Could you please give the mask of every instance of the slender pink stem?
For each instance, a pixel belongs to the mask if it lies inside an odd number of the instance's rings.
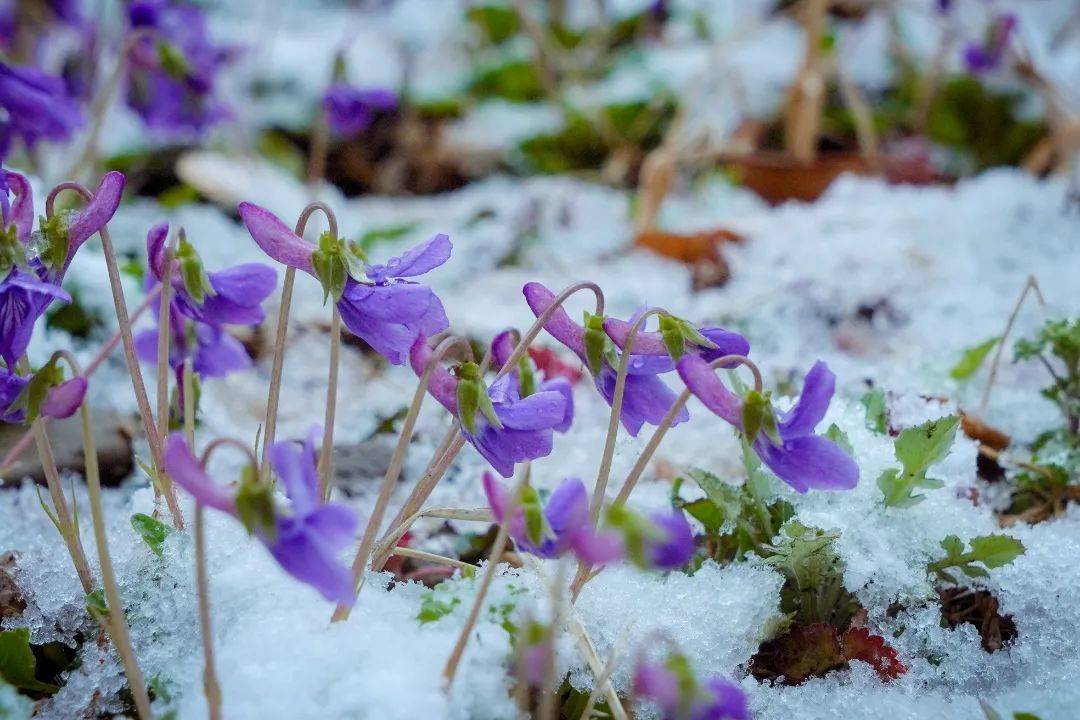
[[[330,332],[328,379],[321,454],[319,459],[318,472],[320,483],[320,494],[324,502],[329,500],[332,488],[333,464],[333,442],[336,411],[341,339],[341,316],[335,303],[332,309],[332,316]]]
[[[263,482],[269,482],[270,474],[269,453],[275,439],[287,331],[296,269],[288,266],[285,276],[279,312],[263,436],[262,461],[260,468],[260,476]],[[326,217],[330,233],[336,237],[339,233],[335,214],[327,204],[317,201],[308,204],[298,218],[294,231],[297,236],[303,237],[310,217],[317,211],[321,211]],[[324,428],[324,433],[332,434],[332,428]]]

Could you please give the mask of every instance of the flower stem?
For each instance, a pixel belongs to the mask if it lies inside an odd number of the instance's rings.
[[[113,300],[129,373],[151,454],[155,473],[160,480],[165,477],[161,438],[156,427],[149,402],[141,369],[135,350],[132,329],[115,252],[107,225],[103,225],[98,232],[103,248]],[[46,216],[52,218],[55,199],[61,190],[69,189],[75,191],[88,201],[92,198],[91,193],[79,183],[65,182],[55,186],[46,198]],[[174,526],[178,529],[183,529],[183,518],[172,486],[163,482],[166,501],[172,515]]]
[[[405,454],[412,437],[415,424],[424,400],[432,373],[449,350],[456,345],[462,346],[467,357],[472,359],[472,351],[467,341],[460,337],[450,336],[439,343],[428,360],[415,391],[390,463],[382,482],[376,502],[364,531],[361,542],[352,564],[354,591],[358,594],[368,559],[387,506],[403,465]],[[332,623],[347,619],[351,606],[341,603],[336,607],[332,616]]]
[[[262,457],[260,467],[260,475],[262,482],[270,482],[270,451],[275,439],[287,331],[296,271],[294,267],[288,267],[285,274],[279,310],[264,428]],[[303,238],[310,216],[317,211],[322,211],[326,217],[329,230],[336,237],[338,233],[336,217],[330,207],[324,203],[316,201],[307,205],[301,213],[294,227],[295,234]]]
[[[673,404],[659,424],[628,475],[612,505],[624,505],[664,437],[678,414],[686,404],[691,394],[689,389],[684,389]],[[740,355],[728,355],[717,359],[710,363],[710,367],[714,369],[734,363],[743,365],[749,368],[754,376],[755,390],[760,392],[763,385],[761,373],[756,364],[744,356]]]
[[[530,477],[527,463],[520,474],[503,514],[487,565],[486,565],[472,606],[443,670],[444,690],[448,693],[452,685],[469,639],[478,619],[501,557],[507,546],[509,538],[509,525],[518,505],[522,490]]]
[[[590,515],[592,523],[596,524],[605,497],[618,431],[632,347],[637,334],[648,318],[655,315],[667,314],[664,310],[657,308],[650,308],[636,319],[629,329],[623,350],[620,356],[605,443],[600,465],[590,504]]]
[[[85,594],[93,593],[94,581],[81,541],[78,530],[74,523],[64,493],[52,449],[40,417],[33,422],[32,427],[38,451],[53,505],[59,531],[64,540]]]
[[[91,413],[88,400],[84,399],[79,411],[80,416],[85,467],[85,477],[103,586],[108,608],[107,625],[114,646],[121,660],[139,717],[143,720],[152,720],[153,714],[143,676],[130,641],[130,634],[109,550],[104,516],[102,507],[100,477],[96,444],[94,440]],[[68,362],[74,364],[68,355]],[[78,369],[72,368],[78,375]]]
[[[157,378],[157,426],[159,433],[159,442],[164,444],[169,424],[169,365],[171,332],[171,309],[173,290],[171,281],[175,258],[175,247],[171,242],[165,253],[158,327],[157,362],[156,366]],[[164,472],[158,476],[159,483],[154,483],[155,501],[159,499],[160,487],[170,487],[170,481]]]
[[[34,434],[32,429],[28,429],[10,449],[0,462],[0,476],[6,476],[10,471],[12,466],[33,441]],[[117,331],[99,348],[98,352],[84,370],[83,377],[89,378],[111,353],[120,342],[121,334]],[[150,306],[153,301],[157,298],[160,291],[160,286],[150,291],[144,300],[131,314],[131,322],[136,321]],[[47,426],[50,418],[41,418],[42,424]]]
[[[204,521],[204,508],[196,503],[194,519],[195,555],[199,618],[204,658],[203,685],[208,707],[208,715],[211,720],[221,720],[221,690],[216,676],[213,645],[209,595],[209,583],[206,565],[206,547]]]
[[[182,389],[184,425],[184,432],[189,447],[194,449],[195,421],[196,410],[195,405],[193,360],[189,357],[184,360],[182,371]]]
[[[333,306],[330,333],[328,381],[322,447],[318,467],[318,474],[320,482],[320,493],[324,503],[329,500],[332,488],[333,462],[333,443],[339,370],[339,361],[341,341],[341,317],[336,304]]]

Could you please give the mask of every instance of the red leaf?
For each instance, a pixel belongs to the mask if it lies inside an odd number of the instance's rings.
[[[580,365],[574,365],[566,362],[553,350],[547,347],[540,348],[530,347],[528,353],[538,369],[543,373],[543,380],[549,380],[555,378],[566,378],[574,385],[582,378],[582,371]]]
[[[850,628],[842,637],[843,655],[847,660],[859,660],[869,663],[882,681],[894,680],[907,671],[907,667],[899,660],[897,650],[886,644],[883,637],[876,635],[871,635],[866,628]]]

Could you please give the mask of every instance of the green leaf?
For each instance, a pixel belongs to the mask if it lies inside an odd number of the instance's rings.
[[[139,512],[131,516],[131,524],[136,532],[157,556],[162,556],[162,546],[167,537],[173,532],[173,528],[151,516]]]
[[[85,595],[87,612],[100,624],[103,624],[109,611],[103,588],[99,588]]]
[[[17,628],[9,631],[0,632],[0,678],[18,689],[51,694],[59,690],[58,686],[42,682],[36,678],[36,660],[29,642],[30,633],[28,628]]]
[[[846,433],[833,422],[827,430],[825,434],[826,438],[834,442],[850,456],[854,456],[854,449]]]
[[[725,523],[725,518],[724,514],[717,505],[708,498],[701,498],[695,501],[683,504],[683,509],[693,517],[702,523],[708,533],[715,534],[719,532]]]
[[[471,7],[467,12],[467,18],[482,31],[488,41],[496,45],[501,44],[521,31],[521,19],[515,10],[501,5],[485,4]]]
[[[361,235],[358,241],[359,248],[366,252],[370,251],[372,247],[382,243],[389,242],[402,238],[416,228],[418,223],[413,222],[387,226],[372,229],[365,232]]]
[[[422,596],[420,609],[418,613],[417,618],[421,624],[425,624],[434,622],[450,614],[460,603],[460,598],[453,596],[444,599],[442,596],[437,596],[436,591],[432,590],[427,592]]]
[[[940,541],[940,545],[946,552],[946,559],[958,558],[963,554],[964,546],[963,542],[957,535],[950,535]]]
[[[879,389],[873,389],[863,395],[860,400],[866,411],[866,427],[877,434],[887,434],[888,428],[887,409],[884,392]]]
[[[959,423],[959,417],[949,415],[902,431],[895,442],[895,455],[902,465],[906,473],[913,475],[921,474],[933,464],[944,457],[952,446]]]
[[[905,481],[905,477],[899,469],[891,468],[884,470],[877,480],[877,485],[884,495],[884,506],[889,507],[895,507],[904,508],[914,506],[926,498],[921,495],[913,495],[913,487],[910,483]]]
[[[510,60],[501,64],[480,69],[469,84],[469,92],[476,98],[500,98],[510,102],[523,103],[539,101],[544,98],[544,91],[539,71],[535,64],[526,60]]]
[[[976,373],[990,352],[999,341],[999,337],[993,337],[982,343],[965,350],[960,360],[950,371],[950,377],[957,380],[966,380]]]
[[[1017,557],[1025,552],[1025,547],[1018,539],[1002,534],[991,534],[970,539],[971,555],[974,560],[980,561],[988,568],[997,568],[1012,563]]]

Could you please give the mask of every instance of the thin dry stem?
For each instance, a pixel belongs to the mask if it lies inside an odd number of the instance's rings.
[[[394,547],[393,554],[414,559],[445,565],[463,570],[463,571],[474,572],[478,569],[478,566],[452,558],[410,548],[400,547]]]
[[[1020,310],[1029,292],[1033,292],[1038,300],[1041,307],[1045,308],[1045,301],[1037,280],[1034,275],[1029,275],[1010,314],[997,346],[990,368],[987,384],[984,390],[980,401],[978,415],[983,416],[987,408],[991,392],[996,381],[999,367],[1006,341],[1017,319]]]
[[[332,488],[333,464],[333,443],[336,412],[341,340],[341,316],[335,303],[332,310],[329,347],[329,368],[322,445],[318,468],[318,474],[320,485],[320,494],[324,502],[329,500]]]
[[[204,508],[196,503],[194,521],[196,578],[197,582],[199,619],[204,659],[203,686],[208,708],[208,714],[211,720],[222,720],[221,705],[222,699],[220,686],[216,675],[212,631],[211,613],[209,595],[209,580],[206,565],[206,544],[204,522]]]

